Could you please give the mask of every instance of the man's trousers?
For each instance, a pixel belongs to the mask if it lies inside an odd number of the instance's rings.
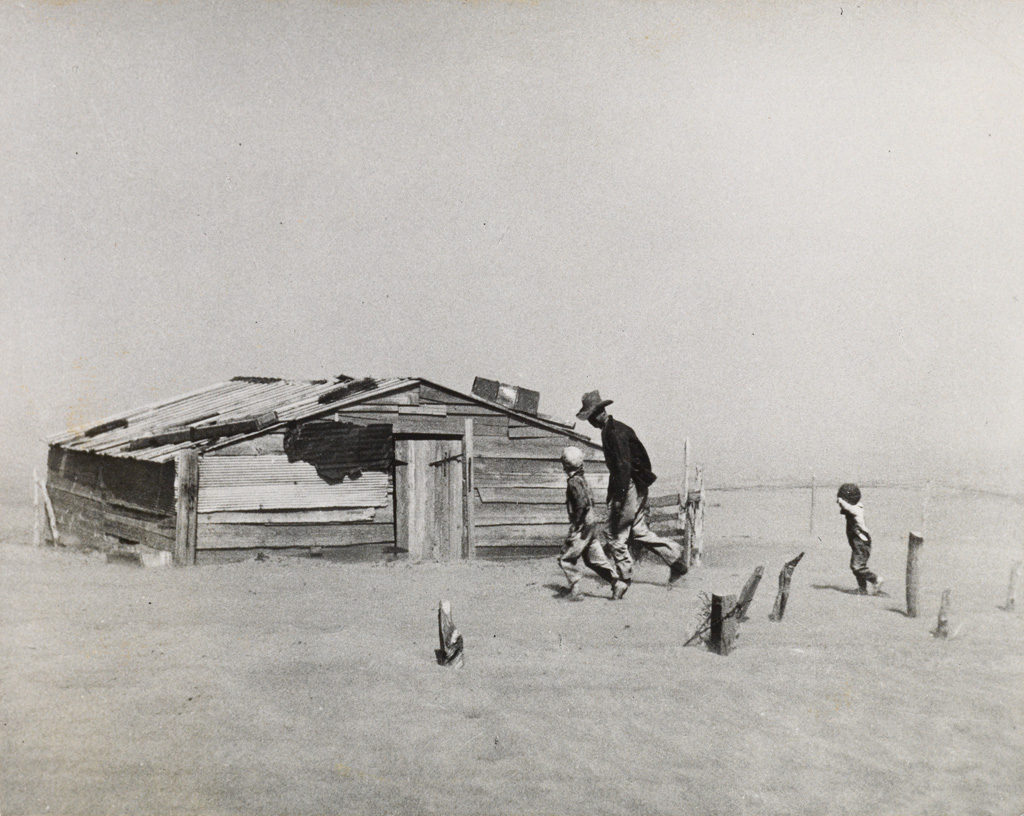
[[[646,487],[641,487],[631,480],[621,512],[610,514],[605,529],[605,534],[610,554],[614,560],[619,577],[625,582],[632,581],[633,559],[629,550],[629,542],[631,538],[656,554],[667,564],[671,565],[683,557],[683,548],[674,541],[657,535],[651,531],[647,525],[646,518],[648,491]]]

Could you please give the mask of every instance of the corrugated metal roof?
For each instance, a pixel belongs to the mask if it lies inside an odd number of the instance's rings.
[[[245,378],[237,378],[204,388],[186,395],[107,418],[93,426],[51,437],[48,442],[69,449],[154,461],[168,461],[181,450],[191,447],[202,448],[225,441],[224,437],[199,440],[186,439],[169,444],[131,448],[149,438],[170,431],[180,431],[252,418],[261,418],[263,428],[330,412],[340,406],[416,385],[417,380],[405,378],[376,379],[372,385],[326,404],[318,402],[321,396],[337,391],[344,381],[298,381]],[[234,433],[233,438],[254,435]],[[104,431],[104,426],[114,426]]]
[[[53,436],[47,441],[67,449],[160,462],[171,460],[179,451],[189,448],[220,448],[246,438],[250,438],[287,423],[309,419],[420,384],[435,386],[492,409],[591,444],[590,440],[563,424],[546,417],[529,416],[495,403],[417,378],[391,378],[376,380],[295,381],[264,378],[240,377],[203,388],[185,395],[116,415],[92,426]],[[199,437],[203,428],[241,420],[254,420],[245,432],[233,431],[230,436],[190,438],[189,431],[195,429]],[[173,440],[157,440],[152,438],[171,432]],[[352,385],[352,390],[345,394],[344,385]]]

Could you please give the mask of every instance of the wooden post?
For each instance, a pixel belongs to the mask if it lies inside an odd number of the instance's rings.
[[[54,510],[50,499],[45,481],[41,480],[37,482],[41,492],[53,545],[58,545],[60,541],[59,533]]]
[[[927,480],[924,490],[924,495],[922,499],[921,526],[921,533],[922,537],[926,535],[928,530],[928,519],[932,490],[932,480]]]
[[[919,552],[924,542],[923,536],[910,532],[908,540],[908,545],[906,571],[906,603],[907,609],[906,613],[908,617],[916,617],[918,612],[919,572],[918,568]]]
[[[804,555],[802,551],[798,556],[785,564],[779,575],[779,587],[773,610],[768,618],[773,621],[781,621],[788,601],[792,574],[798,564]]]
[[[691,551],[692,566],[700,566],[704,552],[704,519],[705,497],[702,467],[696,467],[697,491],[697,504],[694,510],[693,533],[693,539]]]
[[[763,575],[764,567],[759,565],[748,579],[742,590],[736,606],[736,619],[741,622],[747,619],[747,611],[751,603]]]
[[[710,649],[720,655],[728,655],[731,651],[736,638],[737,626],[735,615],[736,595],[721,596],[712,594],[711,602],[710,635],[708,644]]]
[[[938,638],[947,638],[949,635],[949,615],[951,604],[951,589],[947,588],[942,593],[936,628],[932,634]]]
[[[687,436],[684,440],[683,487],[682,494],[685,500],[688,495],[689,485],[689,450],[690,444],[689,439]]]
[[[1002,608],[1007,611],[1013,612],[1016,608],[1021,581],[1022,573],[1024,573],[1024,561],[1016,561],[1011,568],[1009,584],[1007,595],[1006,604]]]
[[[463,558],[472,559],[476,557],[475,540],[475,528],[474,521],[475,515],[474,500],[475,496],[473,467],[474,463],[474,420],[470,417],[466,417],[464,425],[464,437],[463,441],[464,449],[463,461],[464,477],[464,527]]]
[[[199,483],[199,458],[197,450],[189,448],[178,453],[176,464],[176,523],[174,548],[172,554],[174,564],[179,566],[196,564],[197,524],[197,503]]]
[[[440,647],[435,653],[439,664],[454,668],[462,668],[464,664],[463,649],[463,637],[454,625],[451,614],[450,602],[446,600],[440,600],[438,610],[438,624]]]
[[[34,512],[33,535],[33,545],[37,547],[41,545],[40,512],[39,479],[37,470],[33,468],[33,508]]]
[[[811,536],[814,537],[815,527],[815,515],[816,493],[816,485],[815,476],[812,472],[811,479],[810,516],[809,531]]]

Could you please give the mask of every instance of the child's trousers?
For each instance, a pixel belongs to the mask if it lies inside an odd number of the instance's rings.
[[[612,563],[607,557],[595,534],[595,525],[591,522],[576,526],[571,526],[563,545],[558,561],[571,587],[580,581],[582,571],[578,563],[581,557],[584,563],[600,577],[610,583],[614,583],[617,575]]]
[[[863,541],[858,537],[854,537],[849,540],[852,552],[850,568],[854,575],[861,590],[866,590],[869,584],[875,584],[878,576],[868,568],[867,563],[871,554],[871,541]]]

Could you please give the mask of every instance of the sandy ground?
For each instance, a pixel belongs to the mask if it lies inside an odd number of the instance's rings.
[[[64,551],[32,548],[23,523],[0,530],[0,671],[2,719],[0,813],[12,814],[1008,814],[1024,813],[1024,615],[1002,612],[1011,560],[1022,555],[1004,534],[973,542],[970,548],[934,544],[927,549],[920,618],[903,615],[903,546],[877,547],[873,563],[889,580],[889,597],[854,596],[845,543],[714,540],[706,565],[667,591],[665,566],[648,558],[623,603],[609,602],[606,589],[587,579],[587,601],[573,605],[556,597],[563,578],[551,559],[516,564],[348,565],[281,559],[192,569],[142,569]],[[701,593],[737,591],[758,563],[767,571],[734,653],[726,658],[683,644],[698,620]],[[435,664],[438,599],[448,598],[466,642],[466,667],[458,672]],[[768,622],[781,564],[804,548],[783,622]],[[941,589],[954,590],[953,640],[932,639]]]

